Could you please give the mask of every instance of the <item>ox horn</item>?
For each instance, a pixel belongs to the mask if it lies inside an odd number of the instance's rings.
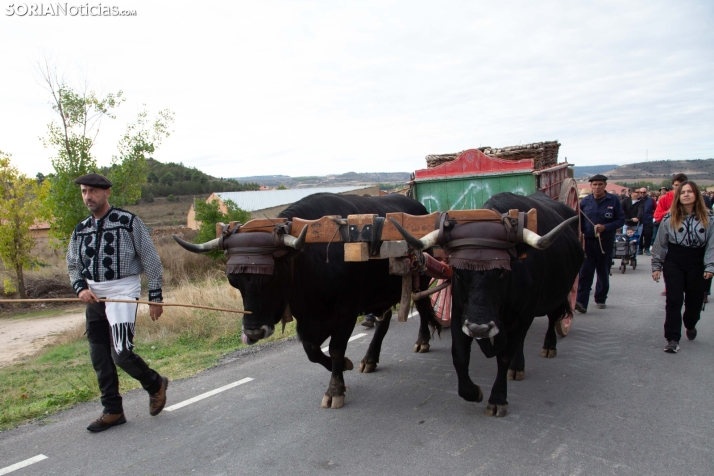
[[[299,236],[296,238],[290,235],[286,234],[282,235],[282,241],[284,245],[295,249],[300,250],[304,247],[305,243],[306,235],[308,230],[308,226],[305,226],[301,231]]]
[[[545,249],[552,245],[553,242],[558,236],[566,228],[578,220],[578,216],[577,215],[566,220],[554,228],[544,236],[541,236],[525,228],[523,230],[523,242],[537,249]]]
[[[194,253],[205,253],[217,250],[219,250],[219,242],[220,238],[217,238],[208,242],[200,244],[195,244],[187,242],[178,237],[177,235],[173,234],[172,236],[175,241],[182,247],[187,250]]]
[[[439,230],[435,230],[429,233],[420,239],[416,238],[403,228],[394,218],[390,217],[390,220],[407,242],[412,249],[421,250],[435,246],[438,238]]]

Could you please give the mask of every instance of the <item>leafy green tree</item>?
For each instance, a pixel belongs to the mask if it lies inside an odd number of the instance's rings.
[[[0,257],[7,268],[15,271],[17,285],[16,289],[22,299],[27,297],[24,281],[23,270],[37,265],[31,254],[35,241],[30,232],[30,227],[37,221],[46,221],[49,217],[49,210],[44,204],[49,191],[49,184],[46,180],[41,184],[36,180],[19,173],[18,169],[12,166],[10,160],[11,156],[0,151],[0,194],[2,198],[0,202],[0,221]]]
[[[170,172],[168,172],[161,176],[160,181],[163,184],[170,185],[168,186],[173,185],[174,181],[174,175]]]
[[[199,200],[194,200],[195,214],[195,219],[200,222],[199,232],[194,242],[199,243],[207,242],[216,238],[216,223],[222,222],[227,224],[231,221],[237,221],[244,223],[250,220],[250,213],[238,207],[236,203],[230,200],[223,201],[228,213],[223,213],[220,209],[220,205],[219,201],[215,199],[209,203]],[[223,252],[217,251],[209,253],[212,258],[217,259],[223,256]]]
[[[87,88],[76,90],[69,86],[46,64],[40,67],[40,73],[47,89],[52,97],[52,108],[59,118],[59,123],[54,121],[48,125],[47,136],[41,139],[46,148],[55,149],[57,154],[51,161],[55,172],[50,180],[51,190],[48,199],[48,204],[53,216],[50,235],[62,243],[68,240],[74,227],[88,214],[74,181],[77,177],[97,170],[96,161],[91,152],[103,118],[115,118],[112,111],[123,102],[123,91],[101,98]]]
[[[44,83],[52,98],[52,108],[59,118],[59,123],[54,121],[48,125],[48,133],[42,140],[46,148],[55,149],[57,154],[51,161],[56,172],[49,178],[52,189],[47,201],[53,216],[50,235],[62,244],[66,243],[76,225],[88,215],[77,186],[73,181],[78,177],[98,170],[96,160],[90,152],[97,138],[102,118],[115,118],[113,111],[124,101],[122,90],[115,94],[111,93],[102,98],[86,88],[75,89],[58,76],[55,70],[46,62],[38,68]],[[167,110],[159,111],[157,119],[149,120],[147,111],[143,110],[139,114],[136,122],[129,125],[118,143],[119,155],[112,157],[112,166],[105,172],[113,183],[111,203],[120,206],[136,203],[141,196],[141,186],[146,183],[147,171],[146,158],[154,153],[162,140],[170,135],[169,127],[173,120],[173,113]]]
[[[286,186],[281,184],[277,188],[277,190],[287,190],[287,187]]]
[[[159,111],[158,116],[154,121],[150,122],[147,111],[143,110],[139,114],[136,123],[130,124],[119,142],[118,147],[120,154],[112,158],[112,166],[107,176],[112,182],[112,204],[120,207],[137,202],[141,197],[141,185],[146,182],[148,173],[147,159],[160,145],[163,139],[170,136],[169,128],[173,121],[173,112],[166,110]]]
[[[147,179],[149,183],[158,183],[159,180],[157,176],[154,171],[150,171],[147,176]]]

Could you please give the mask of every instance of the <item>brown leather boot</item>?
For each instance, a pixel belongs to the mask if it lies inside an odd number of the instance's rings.
[[[120,425],[126,423],[126,419],[123,413],[124,412],[116,414],[103,413],[100,417],[88,425],[87,430],[93,432],[100,432],[108,429],[114,426]]]
[[[159,414],[163,409],[165,405],[166,401],[166,392],[169,382],[168,377],[161,377],[162,382],[160,387],[158,391],[154,394],[150,394],[150,415],[155,416]]]

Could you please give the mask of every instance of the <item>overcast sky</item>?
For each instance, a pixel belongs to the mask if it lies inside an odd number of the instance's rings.
[[[70,84],[80,85],[85,79],[99,95],[123,90],[127,101],[116,111],[117,119],[104,121],[94,151],[100,165],[109,165],[119,136],[145,103],[151,113],[167,107],[176,113],[174,131],[154,157],[163,162],[181,162],[216,176],[281,175],[320,175],[345,172],[410,171],[425,167],[424,156],[489,145],[495,147],[558,139],[562,144],[559,157],[579,166],[667,159],[700,159],[714,157],[714,1],[573,1],[301,1],[165,2],[104,0],[100,5],[138,11],[136,17],[50,16],[20,16],[26,4],[3,2],[0,17],[0,150],[13,154],[13,161],[25,174],[50,173],[54,151],[43,148],[39,138],[54,119],[49,96],[40,83],[36,65],[46,55]]]

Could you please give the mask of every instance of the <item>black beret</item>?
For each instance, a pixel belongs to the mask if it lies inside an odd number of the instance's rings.
[[[85,185],[103,189],[107,189],[113,186],[112,182],[105,177],[99,174],[94,173],[90,173],[82,176],[74,180],[75,183],[81,185]]]
[[[592,176],[589,178],[589,182],[598,181],[607,181],[607,177],[601,174],[597,174],[597,175]]]

